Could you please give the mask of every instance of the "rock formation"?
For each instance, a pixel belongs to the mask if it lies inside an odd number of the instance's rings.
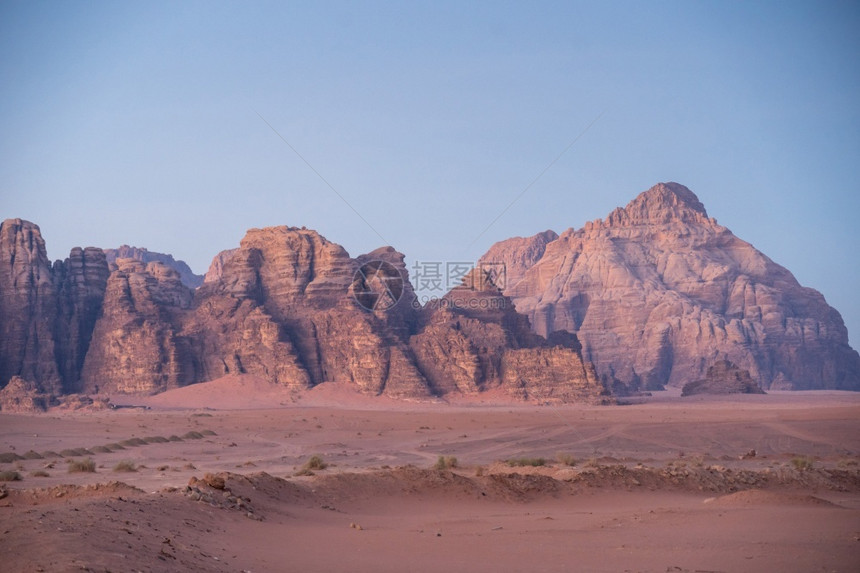
[[[151,393],[244,372],[299,392],[328,381],[368,394],[410,399],[493,392],[536,402],[609,402],[607,387],[624,392],[703,381],[687,390],[727,388],[743,390],[828,388],[860,390],[860,356],[849,347],[843,320],[816,291],[800,286],[791,274],[711,219],[695,195],[682,185],[659,184],[609,216],[558,236],[551,231],[497,243],[458,287],[422,308],[418,306],[402,254],[387,246],[353,259],[342,247],[307,229],[283,226],[249,230],[237,248],[217,254],[202,285],[195,287],[174,258],[126,246],[116,251],[74,248],[67,259],[50,264],[38,226],[14,218],[0,224],[0,382],[19,403],[29,394],[36,409],[41,397],[82,393]],[[380,292],[400,299],[392,308],[376,307]],[[355,271],[385,268],[385,275]]]
[[[45,244],[38,225],[19,219],[9,219],[0,224],[0,385],[5,385],[14,375],[38,384],[40,389],[53,394],[63,393],[63,385],[55,355],[54,321],[57,313],[57,297],[50,263],[47,258]]]
[[[371,313],[361,308],[349,294],[354,274],[360,264],[343,249],[311,230],[288,227],[249,230],[237,250],[220,254],[207,281],[196,296],[197,310],[190,323],[196,325],[193,330],[208,332],[210,352],[200,353],[207,358],[205,377],[210,378],[233,372],[247,372],[300,389],[326,381],[351,384],[364,393],[417,398],[430,395],[425,380],[417,370],[397,328],[388,324],[389,315]],[[244,321],[253,316],[252,331],[264,326],[269,335],[263,344],[237,345],[224,342],[236,331],[247,331]],[[220,336],[213,336],[214,328],[206,326],[213,309],[227,309],[221,315],[227,323]],[[374,255],[402,264],[403,255],[385,248]],[[236,351],[232,371],[229,360],[221,358],[221,368],[211,356]],[[280,358],[276,361],[260,358],[260,352],[277,354]],[[228,325],[235,317],[241,320],[235,328]]]
[[[505,272],[504,284],[499,285],[505,290],[510,286],[518,284],[522,279],[525,272],[539,261],[545,252],[546,245],[558,238],[558,234],[552,230],[548,230],[529,237],[515,237],[495,243],[480,261],[487,263],[499,263],[504,264]]]
[[[100,249],[90,247],[83,249],[75,247],[65,261],[55,261],[52,270],[54,283],[56,287],[58,308],[55,323],[55,342],[58,365],[65,392],[78,392],[81,388],[81,374],[97,319],[100,315],[107,286],[109,271],[105,255]]]
[[[230,250],[225,250],[217,254],[213,259],[207,272],[204,276],[203,283],[210,283],[217,282],[221,279],[224,263],[239,249],[228,249]]]
[[[600,376],[621,391],[678,386],[703,378],[711,365],[726,358],[749,372],[763,389],[860,389],[860,356],[848,345],[846,329],[839,313],[815,290],[802,287],[790,273],[709,217],[703,205],[691,191],[680,184],[664,183],[647,190],[623,208],[616,209],[606,219],[587,223],[583,229],[570,229],[545,246],[539,259],[524,270],[514,261],[514,281],[508,280],[504,291],[530,320],[536,332],[545,335],[561,329],[578,335],[586,359],[594,363]],[[510,241],[493,246],[481,261],[510,258]],[[540,246],[544,234],[517,243]]]
[[[749,371],[740,369],[728,360],[721,360],[710,366],[704,379],[685,384],[682,390],[682,396],[687,396],[699,394],[733,394],[737,393],[752,394],[761,394],[765,393],[752,378]]]
[[[39,387],[33,382],[24,379],[18,376],[13,376],[9,381],[4,388],[0,389],[0,411],[7,413],[33,413],[44,412],[51,403],[51,397],[47,394],[40,392]]]
[[[178,334],[182,311],[191,307],[191,291],[182,284],[179,273],[161,262],[144,263],[134,259],[116,259],[116,268],[108,278],[101,314],[96,323],[81,375],[86,392],[150,393],[185,385],[194,381],[187,344]]]
[[[418,332],[411,338],[410,343],[418,364],[435,393],[442,395],[454,392],[468,394],[500,387],[512,397],[543,402],[569,402],[604,403],[609,401],[609,393],[597,376],[592,365],[584,362],[575,335],[553,336],[548,340],[531,332],[526,318],[515,311],[512,301],[501,293],[494,283],[487,281],[477,269],[459,286],[453,289],[442,298],[427,305],[423,311]]]
[[[183,260],[175,260],[173,255],[149,251],[145,248],[134,247],[126,245],[123,245],[116,249],[105,249],[104,253],[112,270],[115,268],[115,262],[119,259],[133,259],[144,263],[157,262],[162,263],[176,271],[179,275],[183,284],[187,287],[193,289],[199,287],[204,281],[204,277],[193,273],[189,266]]]

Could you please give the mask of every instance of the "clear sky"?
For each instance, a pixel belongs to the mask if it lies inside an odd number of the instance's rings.
[[[389,242],[414,261],[474,261],[495,241],[551,228],[559,232],[606,215],[658,181],[677,181],[693,189],[714,217],[821,293],[843,314],[856,347],[860,334],[860,3],[856,2],[246,2],[0,2],[0,218],[21,217],[40,224],[51,258],[65,258],[73,246],[115,247],[125,243],[175,255],[201,274],[218,251],[237,246],[247,228],[286,224],[314,228],[356,256]],[[325,179],[334,191],[267,125],[266,121]],[[529,184],[572,142],[576,142],[529,188]],[[481,233],[522,192],[522,197],[485,232]]]

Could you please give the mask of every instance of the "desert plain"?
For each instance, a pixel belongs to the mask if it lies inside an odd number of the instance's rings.
[[[4,571],[199,571],[260,572],[309,571],[634,571],[665,572],[858,571],[860,559],[860,393],[830,391],[786,392],[752,395],[680,397],[677,391],[658,392],[611,406],[525,405],[488,394],[452,402],[409,402],[359,396],[349,389],[326,383],[299,396],[250,376],[225,378],[144,398],[111,397],[116,409],[0,415],[0,472],[20,479],[0,483],[0,568]]]

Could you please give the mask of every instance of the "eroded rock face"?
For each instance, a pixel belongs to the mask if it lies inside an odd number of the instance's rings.
[[[536,332],[543,335],[562,329],[578,335],[586,359],[593,362],[604,381],[616,381],[620,390],[657,389],[667,384],[677,386],[703,378],[712,364],[726,358],[749,372],[761,387],[785,389],[860,389],[860,356],[848,346],[846,329],[840,316],[817,291],[800,286],[793,275],[710,218],[700,200],[682,184],[658,184],[604,219],[588,223],[583,229],[567,231],[545,246],[543,254],[516,282],[508,281],[505,293],[513,299],[518,310],[528,316]],[[490,250],[484,261],[505,251],[504,245]]]
[[[424,308],[420,329],[409,341],[419,367],[436,393],[442,395],[455,392],[470,394],[500,387],[512,397],[543,402],[568,402],[605,403],[609,401],[609,392],[600,381],[593,367],[583,361],[575,335],[555,336],[548,340],[531,332],[527,319],[515,311],[512,301],[476,271],[466,278],[465,284],[451,290],[445,297]]]
[[[507,289],[519,283],[526,271],[536,264],[542,257],[548,244],[558,238],[558,234],[552,230],[548,230],[529,237],[515,237],[495,243],[481,259],[481,263],[500,263],[505,265],[506,275],[503,288]]]
[[[115,266],[116,259],[133,259],[145,263],[156,262],[160,262],[176,271],[179,275],[183,284],[187,287],[193,289],[198,287],[204,282],[204,277],[200,275],[194,274],[190,267],[184,261],[174,259],[173,255],[149,251],[145,248],[134,247],[127,245],[123,245],[116,249],[105,249],[104,251],[108,264],[111,265],[111,271]]]
[[[3,385],[15,375],[37,383],[40,388],[49,393],[62,393],[62,381],[55,357],[53,325],[57,307],[57,296],[43,238],[38,225],[19,219],[9,219],[0,224],[0,380]]]
[[[729,361],[721,360],[710,366],[704,379],[685,384],[682,390],[682,396],[687,396],[699,394],[733,394],[737,393],[752,394],[761,394],[765,393],[752,378],[749,371],[741,369]]]
[[[358,390],[368,394],[418,398],[430,395],[426,382],[416,368],[403,339],[408,317],[414,310],[401,311],[400,307],[392,314],[370,312],[361,308],[349,294],[353,276],[360,263],[350,257],[344,249],[311,230],[287,227],[250,230],[237,250],[219,255],[209,278],[198,294],[199,301],[194,320],[198,331],[212,332],[217,329],[206,325],[214,309],[237,304],[249,313],[222,312],[218,321],[224,323],[222,338],[242,329],[230,326],[237,317],[256,316],[257,325],[266,323],[271,333],[266,344],[211,343],[210,348],[239,348],[238,360],[234,360],[233,372],[251,372],[249,364],[256,364],[256,375],[298,388],[305,388],[324,382],[335,382],[353,385]],[[387,260],[402,266],[403,256],[392,249],[381,249],[359,259]],[[275,361],[258,358],[268,347],[281,357]],[[201,353],[208,357],[221,351]],[[274,364],[280,365],[281,371],[273,371]]]
[[[0,411],[7,413],[35,413],[44,412],[51,403],[51,396],[41,392],[38,385],[31,381],[26,380],[18,376],[13,376],[9,381],[4,388],[0,389]]]
[[[152,393],[184,385],[194,381],[187,341],[180,336],[178,331],[183,312],[191,307],[192,292],[182,284],[180,274],[161,262],[144,263],[134,259],[117,259],[115,269],[108,279],[100,317],[96,323],[82,372],[83,388],[86,392]]]
[[[101,249],[90,247],[83,249],[75,247],[65,261],[55,261],[52,270],[57,292],[58,306],[55,327],[58,364],[65,392],[78,392],[82,386],[80,378],[86,356],[88,352],[96,322],[100,315],[106,290],[109,273],[106,257]]]
[[[203,282],[206,283],[211,283],[218,282],[221,278],[224,265],[239,248],[234,249],[223,250],[214,257],[207,272],[204,277]]]

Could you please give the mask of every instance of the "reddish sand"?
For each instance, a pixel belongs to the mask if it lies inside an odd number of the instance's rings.
[[[55,412],[31,416],[0,414],[0,456],[27,458],[0,462],[0,471],[18,471],[23,480],[0,483],[0,570],[10,571],[496,571],[858,571],[860,563],[860,394],[835,392],[779,393],[757,396],[679,398],[676,393],[661,393],[628,406],[532,406],[505,404],[491,396],[454,403],[410,403],[356,396],[346,389],[326,385],[299,397],[251,378],[230,378],[145,398],[114,397],[114,403],[150,407],[87,412]],[[310,475],[294,475],[314,453],[329,466]],[[96,472],[68,473],[69,459],[93,459]],[[545,457],[543,467],[510,467],[504,459]],[[457,458],[457,468],[431,469],[440,456]],[[217,473],[225,482],[196,483],[186,490],[190,479]],[[138,471],[114,471],[120,461],[130,461]]]

